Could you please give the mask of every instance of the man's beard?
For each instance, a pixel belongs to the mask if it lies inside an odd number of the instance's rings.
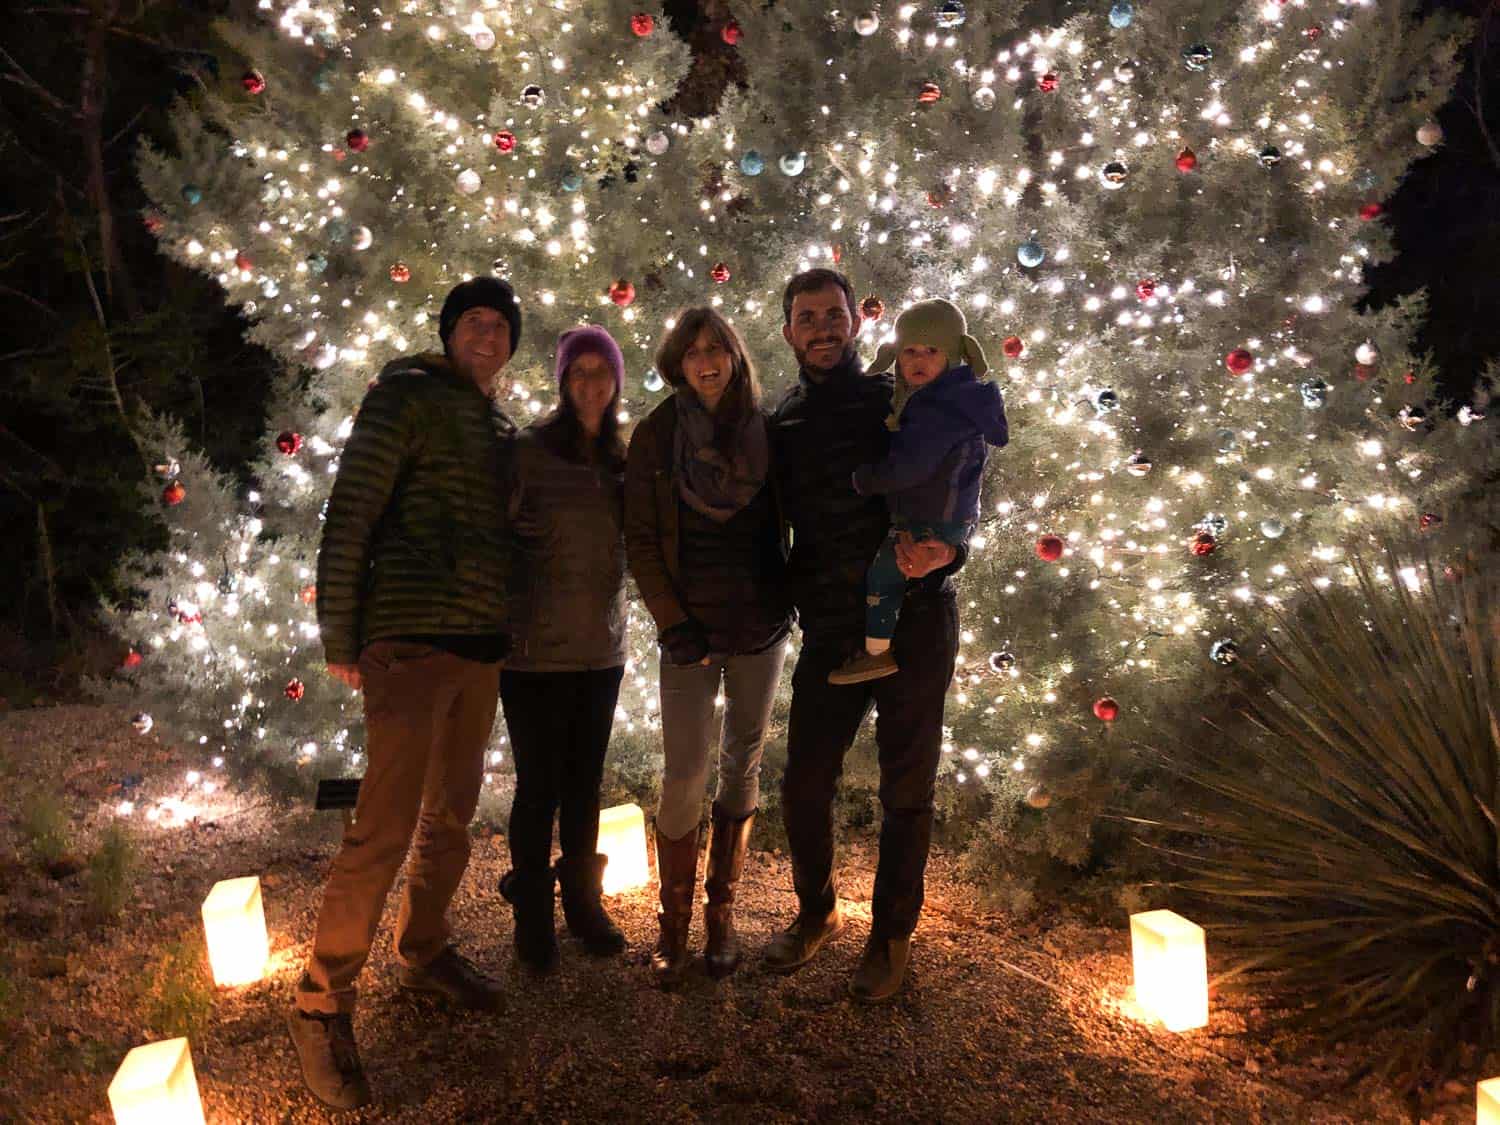
[[[836,359],[826,367],[819,367],[808,362],[812,344],[807,350],[799,350],[794,348],[794,354],[802,370],[814,373],[826,372],[845,365],[853,358],[856,350],[854,339],[849,339]]]

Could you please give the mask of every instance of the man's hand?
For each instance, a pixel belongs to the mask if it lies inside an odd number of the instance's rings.
[[[914,541],[908,532],[899,532],[897,541],[896,556],[901,573],[908,579],[922,578],[934,571],[950,566],[956,557],[956,549],[951,545],[936,539],[925,539],[921,541]]]
[[[328,672],[353,690],[358,691],[362,690],[362,677],[357,664],[335,664],[329,663],[327,667]]]

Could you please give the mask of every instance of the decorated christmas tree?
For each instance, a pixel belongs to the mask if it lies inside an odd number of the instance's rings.
[[[153,715],[218,755],[307,761],[319,776],[358,768],[358,701],[322,672],[310,587],[320,514],[349,422],[367,383],[389,359],[432,346],[436,305],[457,280],[492,270],[514,281],[529,319],[507,394],[522,422],[555,400],[547,354],[560,328],[602,322],[628,346],[627,415],[640,416],[666,393],[649,355],[678,308],[712,301],[745,333],[774,403],[797,373],[781,332],[784,282],[811,265],[842,269],[857,288],[867,358],[904,303],[944,295],[963,307],[1007,401],[1012,442],[991,457],[980,523],[959,581],[963,636],[940,792],[984,818],[975,855],[1084,863],[1100,818],[1134,782],[1125,744],[1184,722],[1249,659],[1255,612],[1292,593],[1299,571],[1342,582],[1344,548],[1384,525],[1430,530],[1488,426],[1448,424],[1433,407],[1431,375],[1410,344],[1418,303],[1361,315],[1362,270],[1392,252],[1380,202],[1441,134],[1430,114],[1446,98],[1462,28],[1403,3],[1122,1],[1062,6],[1054,24],[1032,27],[1037,5],[744,6],[721,27],[749,76],[707,120],[672,118],[662,110],[689,60],[660,15],[629,4],[407,3],[395,7],[265,3],[263,26],[225,28],[246,66],[242,85],[181,108],[179,153],[143,161],[163,249],[214,273],[288,367],[249,494],[213,474],[163,426],[160,495],[176,541],[169,555],[135,561],[147,602],[123,622],[142,658],[131,685]],[[653,760],[654,654],[648,619],[638,609],[612,762],[646,775]]]
[[[208,763],[296,763],[313,777],[359,773],[359,699],[324,673],[313,586],[321,516],[342,446],[367,385],[389,359],[437,348],[437,311],[448,289],[468,276],[495,271],[525,295],[525,337],[506,373],[506,411],[522,425],[543,413],[555,394],[548,352],[558,333],[582,320],[608,321],[640,370],[659,325],[637,320],[636,285],[648,285],[637,265],[665,260],[672,248],[658,219],[681,186],[658,165],[676,127],[661,111],[688,68],[688,50],[657,11],[605,1],[570,10],[553,4],[263,4],[260,23],[222,26],[222,36],[244,62],[238,80],[178,108],[176,153],[143,152],[142,177],[157,207],[144,217],[166,252],[212,273],[253,324],[252,337],[285,359],[287,372],[268,409],[266,442],[248,490],[213,472],[168,423],[156,428],[161,461],[151,500],[165,506],[174,544],[164,555],[129,560],[145,602],[124,620],[143,708],[136,721],[200,743]],[[643,662],[621,695],[626,738],[656,704]]]

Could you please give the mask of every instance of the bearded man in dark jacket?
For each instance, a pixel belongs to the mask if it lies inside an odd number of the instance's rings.
[[[370,1093],[354,1039],[355,978],[368,957],[385,900],[409,847],[412,855],[396,932],[399,984],[410,990],[439,994],[466,1008],[495,1008],[500,988],[453,948],[445,914],[469,861],[468,829],[482,781],[484,756],[496,713],[500,668],[509,648],[504,595],[509,559],[504,486],[515,427],[494,402],[496,379],[520,339],[520,311],[509,284],[494,278],[475,278],[453,289],[439,316],[443,353],[393,361],[367,391],[341,456],[326,513],[316,579],[318,617],[329,673],[364,696],[367,765],[356,809],[328,878],[309,960],[288,1023],[306,1083],[318,1098],[337,1109],[369,1103]]]
[[[849,988],[861,1000],[880,1001],[896,995],[904,979],[911,938],[922,906],[945,697],[953,675],[958,641],[957,605],[950,577],[964,562],[967,550],[933,540],[899,545],[898,561],[909,582],[892,647],[901,671],[887,678],[853,685],[830,685],[827,674],[864,645],[865,571],[889,531],[889,515],[882,497],[858,495],[851,482],[856,468],[884,460],[891,434],[887,426],[894,386],[891,375],[867,375],[854,347],[860,318],[846,277],[821,268],[796,275],[784,291],[784,336],[799,362],[799,382],[771,417],[772,462],[793,540],[787,572],[804,639],[794,674],[782,799],[799,908],[797,917],[766,951],[770,968],[787,973],[806,963],[843,924],[833,877],[832,806],[845,755],[872,706],[877,709],[876,735],[883,814],[870,935]]]

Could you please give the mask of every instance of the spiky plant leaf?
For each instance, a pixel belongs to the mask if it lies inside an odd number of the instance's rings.
[[[1451,1071],[1464,1043],[1488,1050],[1500,1020],[1500,840],[1495,817],[1500,777],[1500,582],[1473,564],[1454,582],[1424,557],[1412,563],[1388,543],[1379,562],[1354,556],[1352,584],[1321,589],[1309,580],[1296,607],[1276,614],[1260,668],[1246,667],[1253,688],[1243,724],[1221,727],[1165,755],[1169,765],[1202,792],[1197,807],[1172,823],[1152,822],[1178,835],[1166,848],[1183,872],[1176,885],[1224,921],[1210,932],[1232,959],[1218,984],[1243,980],[1280,1019],[1338,1040],[1377,1040],[1387,1045],[1379,1066],[1409,1087]],[[1394,1028],[1416,1034],[1379,1036]]]

